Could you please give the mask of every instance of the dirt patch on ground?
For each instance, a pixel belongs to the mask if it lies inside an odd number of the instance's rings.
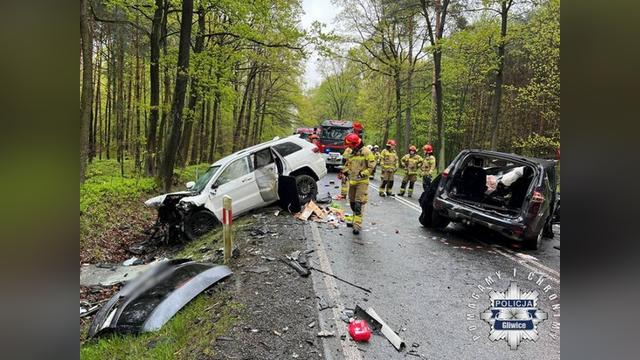
[[[306,251],[305,225],[288,214],[274,216],[275,208],[270,208],[253,215],[256,220],[236,235],[236,242],[240,250],[240,255],[231,266],[235,273],[227,284],[235,301],[244,305],[239,320],[222,341],[219,337],[214,344],[215,359],[272,359],[293,358],[308,359],[323,357],[322,340],[316,336],[320,330],[318,323],[318,303],[310,277],[303,278],[294,270],[279,260],[295,250]]]
[[[145,196],[137,200],[128,200],[120,204],[115,204],[107,210],[102,209],[80,215],[81,229],[80,264],[87,263],[120,263],[133,255],[128,250],[131,245],[145,239],[149,236],[145,231],[150,229],[155,222],[157,215],[156,209],[144,207],[143,202],[149,197]]]

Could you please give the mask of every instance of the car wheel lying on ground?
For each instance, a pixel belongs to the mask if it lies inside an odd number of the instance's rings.
[[[289,208],[291,204],[283,203],[282,199],[290,199],[289,194],[298,192],[299,201],[303,204],[314,199],[317,194],[317,182],[327,174],[325,163],[316,146],[302,139],[297,134],[279,140],[279,138],[244,149],[218,160],[208,168],[206,172],[195,181],[187,183],[187,191],[176,192],[157,196],[146,201],[145,205],[158,208],[157,227],[169,227],[169,234],[181,231],[189,240],[201,236],[211,231],[217,224],[221,223],[223,196],[232,197],[232,213],[234,217],[255,209],[273,204],[279,201],[283,207]],[[289,176],[295,179],[296,189],[292,188],[290,181],[282,181]]]
[[[556,190],[555,161],[523,157],[518,155],[479,150],[463,150],[421,196],[420,203],[422,210],[419,220],[423,226],[433,228],[444,228],[451,221],[480,225],[496,231],[509,238],[522,242],[528,249],[537,249],[543,236],[553,236],[551,225],[556,203]]]

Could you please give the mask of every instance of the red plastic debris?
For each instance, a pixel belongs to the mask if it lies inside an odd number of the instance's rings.
[[[366,342],[370,340],[371,334],[371,330],[366,321],[364,320],[352,320],[349,325],[348,330],[350,335],[355,341],[360,342]]]

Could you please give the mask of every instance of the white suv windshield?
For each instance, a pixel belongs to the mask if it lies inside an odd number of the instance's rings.
[[[205,187],[209,181],[217,172],[220,168],[222,166],[218,165],[215,165],[217,166],[212,166],[208,168],[206,172],[196,180],[195,184],[192,190],[196,192],[201,192]]]

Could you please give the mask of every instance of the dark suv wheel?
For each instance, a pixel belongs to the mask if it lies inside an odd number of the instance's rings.
[[[187,215],[184,222],[184,232],[188,239],[192,240],[205,234],[213,230],[216,225],[218,221],[214,214],[210,211],[205,209],[201,209],[193,212]]]
[[[300,205],[305,204],[312,200],[316,200],[315,199],[318,193],[317,182],[311,175],[301,174],[295,177],[298,190],[299,200],[300,198]]]
[[[421,206],[422,212],[419,217],[419,221],[424,227],[433,228],[445,228],[449,224],[450,220],[433,210],[433,202],[435,194],[441,178],[439,174],[431,183],[429,187],[422,194],[419,200]]]

